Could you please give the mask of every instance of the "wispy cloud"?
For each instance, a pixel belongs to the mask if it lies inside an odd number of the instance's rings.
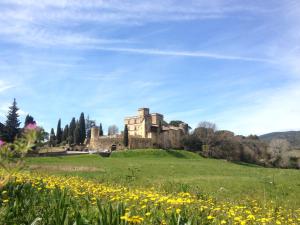
[[[189,20],[214,19],[232,15],[237,12],[264,13],[260,7],[257,7],[241,4],[236,1],[230,2],[222,0],[214,0],[210,2],[202,0],[200,1],[160,1],[156,0],[149,2],[132,0],[126,1],[120,0],[106,1],[50,0],[41,1],[27,0],[22,1],[16,0],[9,1],[5,0],[0,2],[0,33],[3,39],[7,41],[34,46],[70,46],[75,47],[78,45],[101,45],[127,43],[127,44],[133,41],[113,38],[105,34],[107,29],[112,25],[137,25],[152,22],[180,21]],[[78,31],[78,27],[87,25],[87,23],[92,23],[95,29],[103,28],[101,31],[102,35],[90,33],[89,31]]]
[[[248,12],[263,13],[275,10],[262,8],[258,5],[244,4],[236,0],[211,0],[213,1],[200,0],[196,1],[192,0],[183,1],[170,0],[164,1],[154,0],[150,2],[148,1],[124,0],[100,1],[95,0],[89,1],[67,0],[47,0],[41,1],[27,0],[21,1],[17,0],[7,1],[2,1],[10,6],[17,6],[18,10],[28,12],[28,8],[36,10],[37,14],[31,15],[31,17],[38,18],[58,19],[79,20],[85,20],[103,22],[124,22],[142,23],[152,21],[188,20],[197,19],[218,18],[238,12]]]
[[[3,22],[0,21],[0,25],[2,28],[0,31],[1,37],[0,37],[3,41],[17,43],[29,46],[36,47],[69,47],[73,48],[82,47],[87,46],[85,47],[100,45],[127,43],[126,44],[133,42],[130,40],[125,40],[110,38],[93,37],[91,34],[82,32],[80,33],[72,31],[67,32],[63,30],[58,29],[50,30],[44,27],[35,27],[31,25],[21,25],[19,26],[14,24],[10,21],[9,23]]]
[[[274,63],[273,59],[269,59],[250,57],[238,56],[222,54],[212,53],[208,52],[194,51],[196,52],[190,51],[179,51],[169,50],[155,49],[133,48],[127,48],[107,47],[95,47],[95,49],[106,51],[123,52],[138,54],[152,55],[171,56],[188,57],[207,58],[223,60],[231,60],[252,61]]]
[[[144,80],[140,80],[138,81],[134,81],[131,86],[134,88],[139,89],[150,89],[164,85],[163,84],[163,82],[155,81],[148,81]]]
[[[9,105],[10,107],[9,103],[2,103],[0,107],[0,116],[1,118],[5,118],[5,117],[7,113]]]
[[[15,87],[15,85],[8,83],[2,80],[0,80],[0,93],[3,92],[5,92],[7,90]]]
[[[74,78],[77,79],[87,81],[103,81],[107,82],[110,81],[114,81],[118,79],[123,75],[124,75],[125,71],[121,70],[116,70],[111,72],[105,73],[100,73],[87,75],[83,77]]]

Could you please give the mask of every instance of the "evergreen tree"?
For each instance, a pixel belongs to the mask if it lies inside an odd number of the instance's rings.
[[[88,116],[85,122],[86,134],[86,138],[89,139],[91,138],[91,128],[95,127],[96,125],[95,121],[94,120],[90,120],[89,117],[90,116]]]
[[[27,115],[25,119],[24,126],[25,128],[28,124],[32,124],[36,123],[36,122],[32,116],[28,114]]]
[[[56,142],[56,137],[55,136],[54,129],[52,128],[50,133],[49,146],[51,147],[55,146]]]
[[[62,134],[61,123],[61,119],[58,120],[56,135],[56,138],[57,144],[60,144],[62,140]]]
[[[12,106],[9,107],[9,109],[6,122],[5,127],[4,141],[11,142],[13,142],[15,138],[18,134],[19,132],[19,128],[20,122],[18,118],[19,116],[17,112],[19,109],[17,106],[16,99],[14,99]]]
[[[79,145],[81,142],[80,125],[78,121],[76,124],[76,127],[74,131],[74,143],[77,145]]]
[[[6,128],[5,125],[0,122],[0,139],[3,140],[5,139],[6,132]]]
[[[124,146],[127,147],[128,147],[129,140],[128,129],[127,125],[125,125],[124,130],[124,134],[123,138]]]
[[[69,143],[70,145],[75,143],[74,140],[74,134],[76,126],[76,122],[74,117],[73,117],[70,123],[69,128],[69,133],[68,131],[69,135],[69,136],[68,140],[69,138]]]
[[[99,136],[103,136],[103,132],[102,125],[100,122],[99,131]]]
[[[84,113],[81,113],[79,120],[79,130],[80,136],[79,143],[82,144],[83,144],[86,138],[86,129],[85,122]]]
[[[62,140],[63,141],[68,142],[69,132],[69,126],[67,125],[65,125],[65,127],[63,131]]]

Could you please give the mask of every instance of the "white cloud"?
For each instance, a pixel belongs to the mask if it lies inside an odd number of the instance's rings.
[[[0,80],[0,94],[1,92],[5,92],[5,91],[14,87],[16,86],[14,85],[13,85],[4,81]]]
[[[10,105],[7,101],[6,103],[2,103],[0,107],[0,117],[4,118],[2,119],[6,118],[7,113],[9,109],[9,107],[11,104]]]
[[[249,134],[262,134],[277,131],[300,130],[300,105],[298,104],[300,97],[300,83],[299,81],[281,88],[268,90],[267,91],[252,95],[252,101],[246,101],[244,105],[238,106],[231,110],[227,110],[219,114],[213,115],[217,124],[219,124],[222,129],[228,129],[240,134],[248,135]]]

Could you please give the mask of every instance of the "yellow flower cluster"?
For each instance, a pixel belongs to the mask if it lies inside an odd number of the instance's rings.
[[[119,203],[124,203],[126,213],[120,218],[132,224],[151,224],[155,221],[160,221],[161,224],[167,224],[174,215],[178,218],[185,218],[193,223],[220,224],[239,224],[243,225],[250,224],[286,224],[293,225],[300,224],[300,209],[291,209],[284,207],[276,206],[274,202],[263,206],[256,200],[246,200],[238,204],[234,202],[218,202],[209,197],[199,198],[189,193],[180,193],[170,194],[149,189],[131,189],[121,186],[101,184],[93,181],[75,177],[66,177],[42,175],[26,173],[18,173],[13,175],[16,183],[28,183],[38,190],[51,190],[56,188],[67,189],[71,192],[74,197],[79,199],[84,198],[89,200],[91,205],[95,205],[99,198],[102,202]]]

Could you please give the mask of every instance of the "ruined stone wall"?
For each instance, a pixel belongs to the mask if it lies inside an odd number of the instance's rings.
[[[154,148],[162,148],[169,149],[171,148],[178,149],[182,148],[181,141],[182,135],[182,131],[178,130],[169,130],[157,135],[156,134],[149,138],[133,137],[129,137],[129,143],[128,148],[131,149]],[[100,138],[91,139],[90,142],[89,148],[95,150],[111,149],[114,144],[116,146],[116,150],[121,150],[125,149],[125,147],[123,143],[123,138],[99,137]]]
[[[150,138],[142,138],[134,137],[130,137],[129,140],[129,146],[127,146],[131,149],[135,149],[148,148],[153,148],[153,146],[152,139]]]
[[[117,146],[116,147],[116,150],[123,150],[125,147],[123,143],[123,138],[118,138],[102,137],[98,137],[100,138],[91,139],[90,143],[89,148],[93,150],[102,150],[107,149],[111,150],[113,145]]]
[[[161,134],[159,139],[159,143],[162,148],[167,148],[165,149],[173,148],[178,149],[182,148],[181,140],[183,136],[183,131],[181,130],[169,130],[162,133]]]
[[[125,147],[123,143],[123,138],[118,138],[102,137],[98,137],[100,138],[95,138],[90,140],[89,149],[94,150],[102,150],[107,149],[111,150],[113,145],[117,146],[116,147],[116,150],[121,150],[125,149]],[[151,138],[145,138],[133,137],[129,137],[129,143],[128,148],[131,149],[138,149],[149,148],[153,148],[153,143]]]

